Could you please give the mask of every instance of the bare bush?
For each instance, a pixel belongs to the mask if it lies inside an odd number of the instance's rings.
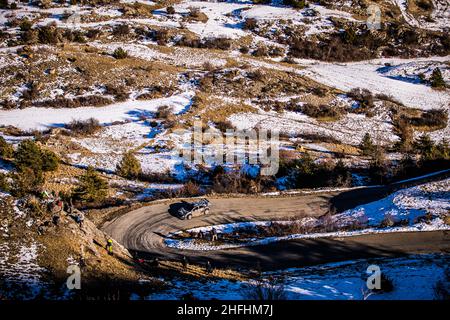
[[[165,105],[161,106],[159,106],[156,112],[155,116],[158,118],[163,119],[167,119],[171,116],[173,115],[173,108]]]
[[[71,130],[72,133],[76,135],[90,135],[95,133],[101,129],[101,126],[98,120],[93,118],[89,118],[91,119],[83,120],[73,120],[65,126],[67,129]]]
[[[324,119],[326,118],[335,120],[340,119],[344,112],[344,110],[335,106],[327,105],[321,105],[317,106],[312,104],[306,104],[302,106],[301,107],[301,111],[305,114],[311,117],[319,119]]]
[[[82,96],[71,99],[67,98],[63,98],[63,97],[50,100],[38,101],[33,103],[33,106],[37,107],[52,108],[74,108],[86,106],[102,106],[107,105],[112,103],[111,99],[102,96],[96,95],[89,95],[85,96]]]
[[[248,299],[253,300],[269,301],[274,300],[282,300],[286,299],[286,294],[284,280],[283,278],[279,278],[271,277],[264,278],[260,276],[250,284],[246,289],[244,294]]]

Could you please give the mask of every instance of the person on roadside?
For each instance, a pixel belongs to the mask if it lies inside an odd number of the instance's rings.
[[[218,239],[218,237],[217,232],[215,228],[212,228],[211,233],[211,240],[213,241],[217,241]]]
[[[213,269],[211,264],[209,260],[208,260],[206,264],[206,271],[208,274],[212,273]]]
[[[112,239],[108,239],[107,242],[106,249],[108,253],[108,254],[112,256],[113,254],[113,243]]]

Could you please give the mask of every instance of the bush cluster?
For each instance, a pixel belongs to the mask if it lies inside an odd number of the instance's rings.
[[[72,133],[76,135],[81,135],[81,136],[94,134],[95,133],[101,129],[101,126],[98,120],[93,118],[90,118],[86,120],[73,120],[69,123],[65,125],[65,128],[71,130]]]

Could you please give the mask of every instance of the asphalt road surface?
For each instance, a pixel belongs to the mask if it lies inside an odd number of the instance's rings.
[[[393,191],[392,187],[382,187],[378,188],[367,188],[342,192],[331,192],[279,197],[264,197],[208,198],[211,203],[211,214],[183,221],[168,213],[169,205],[180,200],[167,201],[163,203],[157,203],[132,211],[105,223],[101,228],[137,256],[148,259],[157,257],[169,260],[180,260],[184,255],[193,263],[204,264],[208,260],[216,267],[251,268],[258,266],[265,271],[291,267],[300,267],[310,265],[356,259],[376,257],[392,257],[415,253],[450,253],[450,244],[449,231],[417,232],[366,235],[344,238],[305,239],[277,242],[265,245],[213,251],[179,250],[165,246],[164,237],[171,232],[198,227],[241,221],[251,221],[277,219],[285,219],[303,216],[320,216],[328,212],[332,206],[339,211],[380,198]]]

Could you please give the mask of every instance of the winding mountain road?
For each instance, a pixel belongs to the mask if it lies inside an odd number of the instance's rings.
[[[290,267],[295,267],[362,258],[394,256],[415,253],[450,253],[450,242],[449,231],[415,232],[364,235],[345,238],[329,238],[296,240],[277,242],[265,245],[213,251],[196,251],[168,248],[164,243],[164,239],[167,234],[184,229],[241,221],[273,220],[286,219],[304,216],[321,216],[334,207],[339,211],[381,198],[393,191],[392,187],[365,188],[352,190],[267,197],[249,196],[225,198],[221,197],[209,197],[211,204],[211,214],[187,220],[181,220],[171,215],[168,211],[170,204],[180,202],[181,199],[157,202],[127,213],[104,223],[102,229],[137,256],[150,259],[155,257],[171,260],[179,260],[186,255],[190,262],[204,264],[208,259],[215,266],[239,268],[251,268],[259,264],[264,271]],[[407,184],[418,184],[420,179]]]

